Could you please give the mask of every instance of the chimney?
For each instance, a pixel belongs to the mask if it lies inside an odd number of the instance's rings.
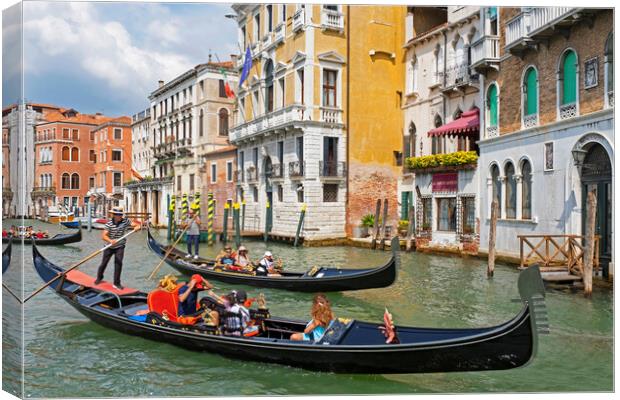
[[[236,66],[237,62],[238,56],[237,54],[231,54],[230,57],[233,64],[234,65]]]
[[[160,88],[164,86],[164,82],[163,80],[159,80],[158,82],[159,86],[158,87]]]
[[[103,114],[100,112],[96,112],[95,115],[100,116]]]

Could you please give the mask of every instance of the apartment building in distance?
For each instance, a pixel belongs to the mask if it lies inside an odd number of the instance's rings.
[[[72,209],[85,206],[90,200],[91,179],[95,172],[96,161],[91,157],[95,146],[93,131],[100,125],[113,119],[100,114],[82,114],[73,109],[61,109],[46,115],[47,121],[37,124],[34,139],[34,167],[35,185],[30,194],[33,204],[33,217],[43,217],[48,206],[62,204],[66,207]],[[99,164],[100,169],[105,164]]]
[[[604,274],[613,270],[613,241],[614,189],[612,184],[614,152],[613,37],[613,9],[596,9],[561,7],[525,7],[521,8],[502,8],[499,14],[499,38],[487,30],[480,43],[485,49],[478,68],[485,79],[481,89],[485,103],[480,145],[480,216],[482,225],[481,248],[487,248],[490,205],[494,198],[500,205],[496,244],[498,251],[519,255],[518,235],[538,234],[553,235],[583,234],[585,225],[585,204],[587,192],[594,191],[597,198],[596,233],[600,236],[599,251]],[[487,67],[499,62],[499,68]],[[496,43],[498,48],[488,47]]]
[[[476,216],[478,185],[476,158],[477,154],[477,142],[479,138],[480,82],[478,74],[471,69],[473,44],[481,38],[480,21],[480,8],[471,6],[450,6],[446,7],[409,7],[406,19],[406,66],[404,104],[403,176],[400,183],[401,201],[401,218],[406,219],[415,194],[416,223],[415,232],[419,246],[427,245],[448,247],[461,251],[477,251],[479,232]],[[467,158],[472,162],[449,166],[424,163],[434,157],[438,160],[448,158]]]
[[[34,212],[32,192],[36,185],[35,178],[35,167],[36,163],[34,157],[35,125],[45,121],[51,113],[53,115],[64,109],[55,105],[35,103],[26,103],[22,105],[11,105],[3,108],[2,117],[3,139],[3,149],[6,153],[5,165],[3,169],[3,215],[8,216],[21,216],[32,217]],[[22,118],[26,125],[21,125]],[[24,149],[23,153],[19,149]]]
[[[252,68],[238,95],[238,107],[230,134],[231,144],[237,146],[237,175],[238,197],[246,201],[245,229],[263,230],[267,219],[272,219],[272,234],[294,236],[302,204],[308,205],[303,233],[306,240],[344,237],[351,234],[364,214],[371,213],[378,198],[388,198],[391,204],[390,225],[396,224],[397,180],[400,173],[395,155],[401,145],[402,120],[400,106],[403,74],[402,49],[405,6],[369,7],[298,4],[236,4],[232,6],[237,16],[240,49],[251,49]],[[245,56],[241,55],[237,67],[241,71]]]
[[[200,168],[206,163],[205,154],[212,151],[228,146],[228,128],[231,124],[234,100],[227,97],[224,88],[227,78],[232,86],[236,85],[236,74],[232,67],[232,62],[209,62],[198,65],[166,83],[159,81],[159,87],[150,94],[150,114],[148,143],[154,161],[151,165],[149,174],[140,179],[129,182],[125,185],[128,208],[144,210],[150,207],[152,222],[157,225],[167,224],[168,202],[169,196],[186,194],[192,199],[196,192],[203,190]],[[178,200],[177,209],[181,206]]]
[[[228,228],[230,233],[233,227],[232,208],[233,203],[237,201],[237,197],[235,175],[237,169],[236,162],[236,146],[227,146],[207,153],[203,156],[205,161],[201,169],[202,193],[201,209],[203,215],[207,215],[208,199],[209,194],[211,194],[215,203],[214,229],[219,232],[223,228],[224,214],[224,205],[227,203],[230,209],[228,215]]]
[[[123,183],[132,176],[132,145],[131,118],[125,116],[104,122],[93,128],[91,132],[92,147],[89,154],[93,167],[92,174],[89,178],[89,193],[96,203],[90,207],[95,209],[95,214],[106,215],[110,208],[125,203],[123,193]]]

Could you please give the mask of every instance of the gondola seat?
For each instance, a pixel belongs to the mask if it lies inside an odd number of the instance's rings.
[[[179,297],[178,290],[183,286],[179,286],[170,292],[159,288],[152,291],[148,294],[147,299],[148,308],[150,313],[154,313],[166,318],[170,321],[174,322],[178,321]]]

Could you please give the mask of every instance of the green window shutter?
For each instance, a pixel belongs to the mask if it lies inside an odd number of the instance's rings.
[[[487,100],[489,105],[489,116],[490,120],[489,122],[489,126],[497,126],[498,122],[498,106],[497,89],[496,85],[491,85],[488,91],[488,96]]]
[[[567,104],[574,103],[576,100],[577,83],[576,60],[576,55],[574,51],[570,51],[565,54],[563,65],[563,85],[562,100],[561,104]]]
[[[403,191],[402,193],[401,191],[401,219],[403,220],[407,220],[408,218],[409,201],[411,192],[407,192]]]
[[[525,115],[531,115],[537,113],[537,74],[535,68],[530,68],[527,73],[526,78],[526,111]]]

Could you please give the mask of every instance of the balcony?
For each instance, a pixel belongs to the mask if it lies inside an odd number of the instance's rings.
[[[115,194],[122,194],[123,192],[123,187],[121,186],[114,186],[112,190],[112,193]]]
[[[577,116],[578,115],[576,102],[572,102],[574,103],[571,103],[560,105],[559,110],[559,119],[562,120],[572,118]]]
[[[283,129],[285,125],[306,120],[309,120],[309,114],[303,105],[292,105],[287,107],[258,117],[248,122],[236,126],[231,129],[229,134],[231,143],[234,144],[238,141],[260,134],[267,130],[276,129]]]
[[[289,176],[291,180],[303,179],[305,175],[305,161],[295,161],[293,162],[289,162]]]
[[[346,162],[333,162],[319,161],[319,174],[322,180],[343,180],[346,176]]]
[[[281,164],[272,164],[272,166],[271,171],[266,171],[266,175],[270,177],[273,180],[283,179],[284,178],[283,165]]]
[[[321,121],[332,124],[342,124],[342,115],[343,113],[341,109],[332,107],[321,107]]]
[[[264,49],[265,49],[271,45],[272,43],[272,39],[273,37],[271,32],[268,32],[262,39],[263,50]]]
[[[253,183],[257,183],[259,179],[259,172],[258,168],[254,166],[251,166],[246,169],[246,172],[247,182],[252,184]]]
[[[275,29],[274,38],[274,43],[277,44],[283,42],[285,38],[285,25],[284,23],[280,23]]]
[[[474,43],[472,44],[471,51],[471,67],[479,73],[485,73],[489,68],[499,69],[499,60],[500,56],[499,51],[499,36],[484,36]]]
[[[141,181],[129,181],[124,184],[124,188],[131,190],[134,189],[146,189],[150,187],[158,187],[164,185],[173,183],[173,176],[166,176],[168,177],[154,178],[146,178]]]
[[[305,10],[304,8],[300,8],[293,16],[293,20],[292,27],[293,32],[297,32],[303,29],[303,28],[305,24]]]
[[[570,27],[577,21],[585,18],[590,19],[592,11],[586,12],[582,9],[578,8],[562,7],[539,7],[526,10],[508,22],[506,26],[506,39],[505,50],[522,58],[526,50],[536,48],[538,43],[542,41],[546,41],[552,36],[559,33],[568,38],[570,31]]]
[[[441,90],[447,93],[450,92],[455,92],[462,94],[466,91],[469,86],[477,89],[477,75],[472,76],[470,73],[469,64],[465,63],[463,64],[454,66],[446,69],[445,75],[446,77],[445,85]]]
[[[340,32],[344,31],[344,15],[337,11],[329,9],[323,8],[321,15],[321,29],[340,31]]]
[[[33,187],[31,194],[31,197],[38,197],[55,196],[56,192],[56,188],[53,186],[48,186],[46,187]]]
[[[534,114],[525,115],[523,118],[523,128],[529,128],[533,127],[538,126],[538,113],[532,113]]]
[[[486,138],[491,138],[500,136],[499,135],[499,126],[495,125],[496,126],[487,126],[486,129]]]

